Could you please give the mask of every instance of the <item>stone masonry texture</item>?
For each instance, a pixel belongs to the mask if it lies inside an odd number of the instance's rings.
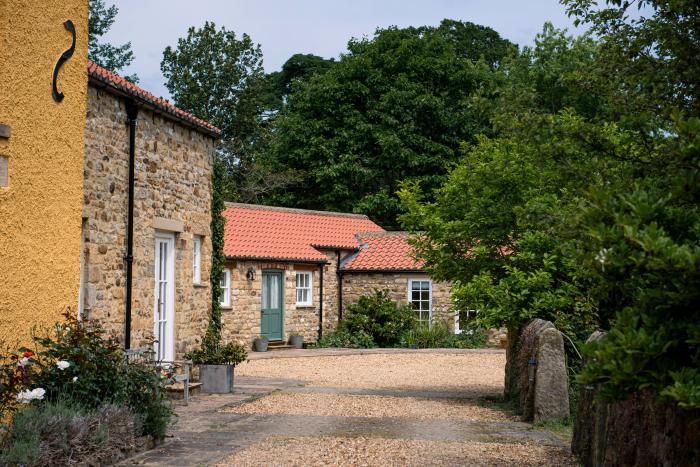
[[[154,329],[155,218],[162,218],[183,223],[183,232],[175,232],[175,354],[177,358],[198,343],[206,327],[211,309],[209,276],[211,267],[211,167],[214,142],[212,138],[141,107],[138,116],[136,139],[132,324],[132,348],[148,345]],[[125,313],[125,269],[128,174],[128,126],[124,100],[105,90],[90,86],[88,93],[88,106],[85,141],[83,226],[84,264],[83,312],[87,317],[99,319],[107,330],[123,338]],[[193,284],[193,239],[195,235],[202,236],[201,257],[201,282]]]
[[[361,296],[372,294],[375,289],[388,291],[391,299],[402,305],[408,304],[408,288],[410,279],[431,279],[424,273],[411,273],[367,272],[355,273],[344,273],[342,278],[343,288],[343,311],[345,312],[350,304],[356,303]],[[455,323],[451,300],[451,287],[448,283],[432,281],[432,319],[445,321],[450,329],[454,328]]]
[[[284,314],[283,337],[286,341],[292,333],[302,335],[306,343],[317,342],[319,333],[320,264],[297,264],[286,262],[243,260],[237,261],[229,260],[225,266],[231,270],[231,307],[222,309],[223,336],[225,341],[235,341],[248,345],[261,333],[261,296],[262,274],[263,270],[282,270],[284,274]],[[322,250],[329,260],[323,267],[323,331],[327,332],[336,328],[338,321],[338,280],[336,275],[338,254],[343,255],[348,253],[342,251]],[[296,306],[296,275],[297,271],[312,272],[312,306]],[[255,279],[251,281],[247,279],[246,272],[251,268],[255,269]]]

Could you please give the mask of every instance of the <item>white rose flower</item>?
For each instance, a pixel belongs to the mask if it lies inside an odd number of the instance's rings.
[[[18,364],[23,367],[29,362],[29,358],[28,357],[24,357],[18,361]]]
[[[56,366],[61,370],[64,370],[70,367],[70,363],[67,361],[63,360],[56,362]]]
[[[17,394],[16,399],[18,402],[25,404],[29,403],[31,400],[31,391],[27,390],[25,390]]]
[[[77,375],[76,377],[75,375],[72,380],[74,382],[76,382],[78,379]]]
[[[16,397],[17,401],[24,404],[28,404],[33,400],[43,400],[46,391],[42,388],[36,388],[32,390],[25,390],[19,393]]]

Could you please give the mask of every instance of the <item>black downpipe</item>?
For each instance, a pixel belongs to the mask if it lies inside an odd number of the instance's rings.
[[[342,321],[343,309],[343,290],[342,285],[343,277],[342,272],[340,267],[341,265],[340,251],[336,249],[337,262],[336,266],[336,270],[338,286],[338,322]]]
[[[138,110],[138,106],[132,101],[126,101],[126,110],[128,119],[129,135],[129,155],[128,178],[128,200],[127,223],[127,249],[124,259],[126,263],[125,324],[125,349],[130,349],[131,339],[132,292],[133,270],[133,242],[134,220],[134,196],[135,174],[135,140]]]
[[[319,289],[319,321],[318,340],[321,341],[323,334],[323,303],[324,293],[323,295],[324,287],[324,270],[325,264],[321,264],[319,267],[320,272]]]

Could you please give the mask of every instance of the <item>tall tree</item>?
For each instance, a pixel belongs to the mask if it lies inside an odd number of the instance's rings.
[[[587,74],[594,69],[598,53],[597,45],[588,37],[574,39],[546,24],[542,33],[536,37],[534,47],[527,47],[516,57],[502,64],[504,75],[494,117],[499,133],[491,138],[483,137],[463,148],[463,158],[449,175],[446,182],[433,193],[434,201],[425,196],[431,193],[417,183],[405,184],[400,196],[409,211],[401,218],[406,229],[423,233],[415,241],[416,249],[434,278],[454,281],[454,296],[458,309],[479,309],[481,322],[487,326],[506,326],[509,330],[506,376],[506,396],[517,398],[517,365],[514,357],[521,327],[533,318],[548,319],[574,340],[584,340],[596,324],[596,303],[587,296],[594,279],[577,255],[582,239],[570,228],[576,221],[578,208],[589,186],[619,185],[630,172],[624,160],[639,151],[634,137],[614,125],[604,124],[607,107],[591,86],[597,80]],[[620,160],[599,155],[600,147],[613,148]],[[614,145],[623,142],[624,150]],[[576,368],[575,359],[569,367]]]
[[[397,227],[396,215],[402,210],[395,194],[402,180],[420,180],[428,187],[438,187],[450,165],[457,161],[461,141],[474,141],[477,134],[490,132],[488,100],[498,78],[493,69],[516,47],[490,29],[470,24],[446,20],[439,27],[399,28],[394,27],[377,31],[372,39],[352,39],[348,45],[348,52],[323,73],[313,75],[309,80],[296,83],[276,126],[272,157],[279,167],[298,170],[304,174],[303,180],[270,198],[272,202],[298,207],[367,213],[386,227]]]
[[[107,33],[115,21],[119,10],[115,5],[107,7],[104,0],[89,0],[88,44],[88,58],[101,66],[113,72],[117,73],[132,63],[134,57],[130,42],[117,46],[107,43],[101,43],[98,39]],[[138,76],[135,74],[123,76],[128,80],[138,84]]]
[[[601,315],[610,317],[605,340],[588,347],[591,362],[580,375],[584,383],[601,383],[601,396],[620,400],[639,390],[653,391],[661,398],[688,409],[700,409],[700,211],[700,65],[697,58],[700,54],[700,5],[694,0],[647,0],[629,1],[609,0],[599,5],[583,0],[568,0],[569,13],[590,25],[600,36],[602,44],[601,69],[617,70],[623,78],[619,95],[633,99],[634,105],[627,105],[628,100],[620,101],[636,113],[637,125],[636,137],[644,149],[643,157],[632,159],[635,175],[623,186],[599,187],[593,190],[583,213],[581,225],[588,236],[582,259],[596,276],[595,298],[599,301]],[[643,12],[640,16],[628,14],[631,8]]]
[[[282,66],[281,70],[270,73],[265,78],[266,82],[264,99],[266,108],[272,115],[280,111],[287,100],[292,91],[293,82],[306,81],[313,75],[323,73],[336,61],[333,59],[325,59],[319,56],[311,54],[299,54],[292,55]]]
[[[243,175],[254,164],[256,147],[266,136],[265,122],[262,117],[262,104],[260,96],[264,80],[261,48],[246,34],[239,36],[223,27],[218,30],[214,22],[207,22],[200,28],[189,27],[186,38],[180,38],[175,48],[169,46],[164,50],[161,69],[166,79],[166,85],[175,103],[181,108],[218,126],[222,131],[221,153],[228,167],[230,186],[232,190],[241,182]]]

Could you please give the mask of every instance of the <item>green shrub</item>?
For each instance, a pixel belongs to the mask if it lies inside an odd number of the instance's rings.
[[[200,348],[189,352],[184,355],[186,359],[191,360],[194,364],[231,365],[235,366],[243,362],[247,359],[247,350],[240,344],[233,342],[222,344],[220,336],[216,333],[212,332],[207,332],[204,337],[202,344]]]
[[[55,401],[60,397],[69,397],[88,409],[111,403],[122,404],[127,400],[127,382],[124,377],[125,367],[125,360],[122,348],[113,336],[105,336],[102,327],[96,322],[88,320],[78,321],[71,312],[64,313],[65,323],[58,324],[44,336],[33,336],[36,347],[33,359],[37,369],[32,378],[32,386],[46,389],[46,399]],[[60,367],[61,363],[67,367]]]
[[[326,334],[318,341],[317,346],[323,348],[331,347],[346,348],[372,348],[377,346],[370,335],[363,331],[359,331],[354,334],[342,329],[340,329]]]
[[[10,414],[21,406],[40,407],[44,404],[64,403],[72,407],[77,405],[89,413],[107,405],[113,405],[125,408],[133,413],[141,430],[140,434],[162,438],[173,413],[162,386],[161,373],[153,364],[128,363],[118,342],[110,336],[105,336],[99,323],[88,320],[78,321],[69,310],[64,313],[65,322],[57,325],[44,336],[38,336],[35,329],[35,350],[22,348],[20,355],[9,355],[0,366],[0,408],[4,410],[3,416]],[[17,396],[23,394],[31,396],[25,401],[28,405],[18,404]],[[38,396],[32,396],[30,390],[43,392]]]
[[[397,345],[402,334],[412,329],[415,321],[413,310],[408,305],[400,306],[390,298],[387,291],[375,290],[373,295],[360,297],[357,303],[348,306],[348,312],[341,323],[341,329],[353,335],[359,335],[363,333],[370,336],[376,345],[382,347],[391,347]]]
[[[431,326],[423,325],[418,325],[413,329],[406,332],[401,336],[400,343],[400,347],[417,348],[476,348],[483,347],[486,341],[486,335],[483,330],[473,325],[471,325],[460,334],[454,334],[445,322],[441,321],[434,321]]]
[[[163,439],[173,414],[170,403],[161,381],[161,375],[153,366],[146,364],[131,363],[123,366],[124,372],[121,376],[126,383],[126,396],[125,403],[135,415],[136,420],[141,429],[141,434],[151,436],[156,439]]]
[[[43,466],[59,466],[79,463],[93,465],[109,463],[114,454],[134,447],[137,434],[137,428],[132,413],[125,407],[107,405],[90,410],[73,401],[61,400],[53,402],[46,402],[31,406],[15,414],[7,436],[3,441],[0,465]]]
[[[473,323],[468,323],[463,329],[461,334],[454,335],[454,348],[481,348],[485,347],[488,338],[486,331],[481,327]]]

